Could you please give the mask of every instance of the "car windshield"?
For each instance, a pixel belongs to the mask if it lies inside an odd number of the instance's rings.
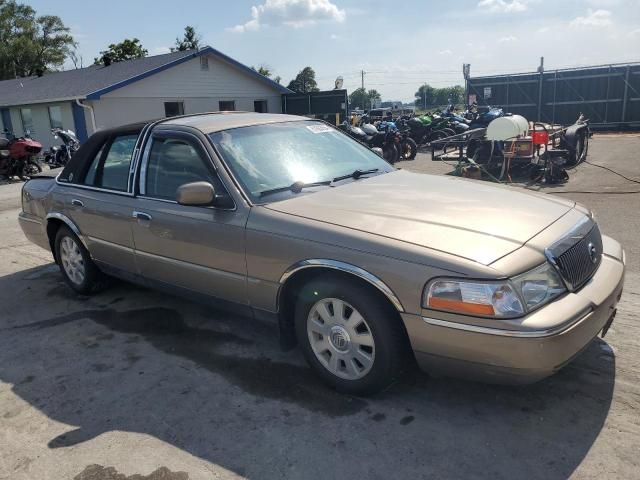
[[[391,171],[394,168],[375,153],[339,131],[323,123],[315,121],[302,121],[270,124],[239,128],[212,133],[210,137],[218,151],[246,192],[255,203],[265,202],[264,194],[282,188],[281,194],[268,197],[268,201],[281,200],[300,193],[302,188],[286,188],[295,184],[299,187],[310,186],[321,182],[324,188],[340,176],[346,179],[357,179],[365,172],[375,175]]]

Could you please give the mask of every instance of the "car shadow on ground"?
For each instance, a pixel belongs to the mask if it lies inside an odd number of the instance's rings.
[[[69,426],[64,434],[39,437],[43,448],[64,450],[110,432],[136,432],[151,435],[199,458],[250,478],[379,478],[468,477],[565,479],[580,464],[601,431],[611,404],[615,375],[615,357],[605,341],[597,340],[574,362],[554,377],[528,387],[492,386],[450,379],[433,379],[416,372],[377,396],[363,399],[338,394],[321,385],[296,352],[280,352],[276,333],[267,325],[250,319],[214,311],[204,306],[118,282],[108,290],[91,298],[74,295],[64,284],[53,265],[26,270],[0,278],[0,300],[10,314],[0,320],[0,380],[12,384],[12,392],[46,417]],[[0,418],[5,430],[14,428],[25,407],[19,402],[4,402],[0,409]]]

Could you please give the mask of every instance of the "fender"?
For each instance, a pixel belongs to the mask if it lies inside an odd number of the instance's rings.
[[[280,296],[283,286],[289,278],[299,271],[304,269],[313,268],[321,268],[337,270],[354,275],[364,280],[379,290],[394,306],[401,313],[405,311],[400,301],[393,291],[378,277],[359,267],[344,262],[327,259],[306,259],[298,262],[288,268],[282,275],[279,282],[281,286],[278,292],[278,310],[280,306]]]
[[[46,220],[55,219],[59,220],[66,224],[80,240],[85,248],[89,250],[86,240],[84,236],[80,231],[76,224],[70,219],[66,216],[60,213],[56,212],[52,212],[46,215]]]

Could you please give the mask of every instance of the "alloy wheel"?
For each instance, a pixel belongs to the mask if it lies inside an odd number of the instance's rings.
[[[366,376],[374,365],[375,355],[375,342],[370,328],[363,316],[350,304],[337,298],[326,298],[317,302],[311,307],[307,319],[307,333],[311,348],[319,362],[332,374],[347,380],[357,380]]]
[[[85,278],[85,266],[83,257],[80,249],[76,242],[71,238],[65,235],[60,242],[60,260],[64,270],[69,279],[76,285],[81,285]]]

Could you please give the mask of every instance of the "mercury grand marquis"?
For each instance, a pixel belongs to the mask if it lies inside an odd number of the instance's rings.
[[[225,306],[234,305],[256,317],[274,319],[284,347],[300,346],[311,368],[333,388],[356,395],[377,392],[395,380],[410,361],[433,374],[459,375],[496,383],[528,383],[547,377],[572,360],[600,333],[605,334],[614,317],[623,286],[625,255],[619,242],[602,235],[591,211],[569,200],[459,178],[412,173],[394,168],[372,151],[325,123],[297,116],[228,112],[184,116],[101,131],[91,136],[56,178],[34,178],[23,186],[20,224],[28,239],[52,252],[67,285],[81,295],[97,291],[109,275]]]

